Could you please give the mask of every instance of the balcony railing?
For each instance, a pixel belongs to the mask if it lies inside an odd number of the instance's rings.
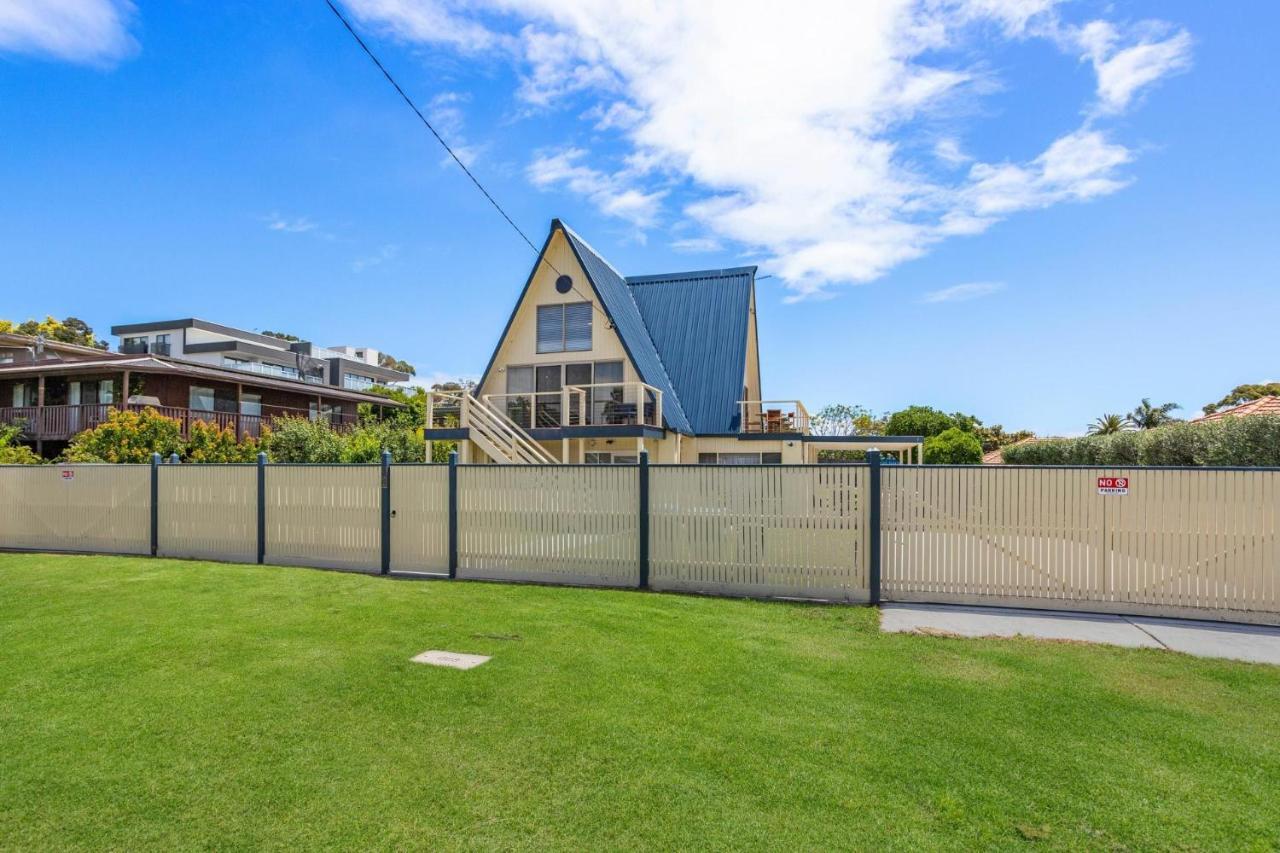
[[[97,426],[107,420],[111,411],[122,408],[119,404],[91,404],[87,405],[59,405],[39,407],[0,407],[0,424],[21,424],[24,438],[31,440],[55,441],[68,440],[78,433]],[[283,417],[296,417],[325,420],[339,430],[352,428],[358,422],[355,412],[313,416],[310,410],[263,405],[261,414],[192,410],[186,408],[133,404],[122,407],[135,412],[149,409],[179,422],[184,437],[188,436],[191,423],[197,421],[216,425],[220,429],[233,429],[238,437],[260,438],[263,425]]]
[[[739,400],[740,412],[740,433],[761,433],[810,434],[810,415],[799,400]]]
[[[166,356],[171,355],[171,345],[166,342],[151,342],[142,341],[123,344],[119,347],[119,353],[132,355],[145,354],[152,354]]]
[[[591,425],[604,426],[640,425],[658,427],[662,426],[662,391],[643,382],[625,382],[567,386],[558,392],[515,393],[484,395],[483,400],[506,415],[515,424],[525,429]]]
[[[295,367],[262,362],[244,361],[237,359],[230,359],[223,362],[223,367],[271,377],[293,380],[300,380],[306,383],[321,385],[327,384],[324,376],[302,373]]]

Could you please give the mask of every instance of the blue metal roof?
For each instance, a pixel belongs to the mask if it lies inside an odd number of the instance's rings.
[[[751,301],[756,266],[632,277],[626,280],[654,346],[674,386],[695,434],[733,433],[738,430],[746,364]]]
[[[671,429],[690,435],[695,432],[684,411],[681,398],[676,391],[625,278],[578,235],[558,220],[553,220],[552,229],[562,228],[579,262],[600,298],[603,308],[612,321],[625,350],[643,381],[663,391],[663,419]]]

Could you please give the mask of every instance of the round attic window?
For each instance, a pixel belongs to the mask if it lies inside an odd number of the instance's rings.
[[[561,275],[556,279],[555,286],[557,291],[562,294],[568,294],[574,285],[571,277],[567,275]]]

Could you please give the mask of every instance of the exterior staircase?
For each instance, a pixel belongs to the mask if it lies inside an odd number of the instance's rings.
[[[539,445],[527,432],[508,417],[501,409],[479,399],[469,392],[459,392],[457,396],[460,407],[460,426],[469,429],[470,440],[487,455],[499,463],[516,464],[554,464],[560,461]]]

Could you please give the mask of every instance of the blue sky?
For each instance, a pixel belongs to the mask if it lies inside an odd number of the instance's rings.
[[[519,0],[462,6],[434,0],[350,0],[342,8],[535,243],[558,215],[629,275],[757,263],[764,392],[771,397],[862,404],[880,412],[919,402],[1046,434],[1075,434],[1102,412],[1127,411],[1145,395],[1195,410],[1240,383],[1280,379],[1272,321],[1278,310],[1277,65],[1265,38],[1280,22],[1269,4],[1023,0],[893,0],[792,9],[787,20],[714,1],[667,13],[639,3]],[[191,315],[249,328],[286,330],[323,344],[370,344],[415,363],[424,378],[480,372],[534,258],[424,131],[321,2],[121,3],[104,0],[19,1],[0,13],[0,318],[76,314],[104,332],[111,324]]]

